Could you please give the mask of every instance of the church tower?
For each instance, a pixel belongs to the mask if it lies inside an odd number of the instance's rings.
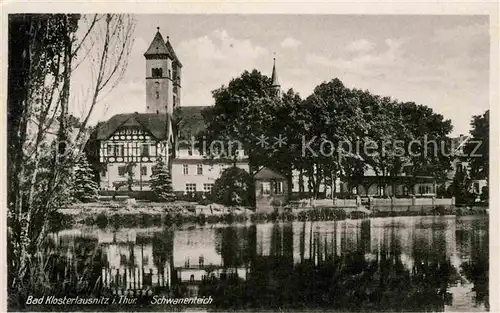
[[[156,35],[144,55],[146,62],[146,113],[163,113],[172,114],[175,107],[180,106],[180,96],[181,92],[180,88],[181,70],[182,65],[178,59],[169,41],[169,37],[167,37],[167,42],[165,42],[160,32],[158,26]]]
[[[278,97],[279,97],[281,92],[281,88],[278,77],[276,67],[276,58],[273,58],[273,66],[271,80],[271,88],[273,96]]]

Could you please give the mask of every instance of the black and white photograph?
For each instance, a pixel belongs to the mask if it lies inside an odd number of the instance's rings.
[[[490,203],[498,192],[498,181],[489,165],[498,149],[498,135],[490,131],[490,110],[498,114],[498,87],[491,83],[498,71],[498,31],[497,2],[488,10],[418,13],[400,4],[401,14],[378,13],[368,14],[330,10],[314,13],[236,12],[177,12],[157,4],[154,12],[129,9],[76,10],[79,6],[56,12],[4,12],[5,133],[5,257],[6,311],[241,312],[367,312],[495,312],[489,267],[494,263],[494,240],[490,246]]]

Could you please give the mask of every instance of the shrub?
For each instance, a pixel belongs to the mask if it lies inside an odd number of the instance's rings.
[[[217,203],[229,206],[246,206],[251,205],[253,192],[252,188],[253,184],[252,178],[250,174],[244,170],[234,166],[225,170],[219,178],[215,182],[211,194],[211,198]]]
[[[103,228],[107,227],[108,223],[108,218],[104,212],[101,212],[96,216],[95,223],[99,228]]]

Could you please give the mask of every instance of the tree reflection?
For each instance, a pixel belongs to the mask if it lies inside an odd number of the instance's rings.
[[[473,290],[476,294],[475,299],[476,304],[484,304],[486,309],[489,310],[489,238],[488,233],[485,229],[485,225],[480,225],[481,221],[476,221],[471,230],[467,233],[471,251],[469,260],[461,264],[461,272],[466,278],[468,280],[473,283]]]
[[[272,230],[270,255],[257,255],[251,261],[252,267],[248,279],[237,278],[213,279],[203,282],[199,295],[214,297],[214,304],[221,309],[235,309],[324,308],[353,311],[368,310],[427,311],[444,311],[444,305],[450,302],[450,296],[447,292],[447,286],[453,280],[454,270],[443,248],[444,241],[443,232],[433,232],[431,241],[416,237],[412,255],[413,263],[409,266],[403,263],[401,244],[395,230],[390,230],[382,242],[374,259],[367,258],[370,247],[369,221],[364,221],[361,227],[361,234],[354,249],[342,249],[347,245],[345,240],[340,240],[340,254],[333,253],[338,250],[327,246],[337,244],[336,238],[329,240],[319,232],[310,231],[302,224],[301,238],[298,243],[299,257],[297,264],[293,264],[293,232],[290,225],[273,225]],[[304,253],[306,242],[311,242],[309,258]]]

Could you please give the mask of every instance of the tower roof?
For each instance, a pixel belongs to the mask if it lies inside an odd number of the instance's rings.
[[[280,85],[278,76],[275,63],[276,59],[274,58],[273,57],[273,61],[272,78],[271,76],[272,81],[271,86],[274,87],[279,87]]]
[[[174,58],[173,57],[166,44],[160,32],[159,31],[159,27],[156,29],[158,29],[156,34],[154,38],[146,52],[144,54],[145,57],[149,56],[158,55],[166,55],[172,58]]]
[[[169,38],[167,35],[167,39],[166,46],[168,51],[172,58],[177,62],[180,67],[182,67],[182,65],[175,52],[171,44],[170,43]]]

